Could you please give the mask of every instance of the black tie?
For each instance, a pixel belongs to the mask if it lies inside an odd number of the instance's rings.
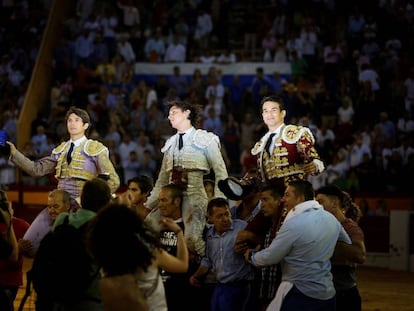
[[[183,135],[186,133],[180,133],[179,136],[179,150],[181,150],[183,146]]]
[[[266,142],[265,149],[270,156],[270,148],[272,141],[272,140],[275,135],[275,133],[271,133],[273,134],[270,134]]]
[[[70,164],[72,159],[72,154],[74,146],[74,143],[72,142],[69,149],[67,153],[67,163]]]

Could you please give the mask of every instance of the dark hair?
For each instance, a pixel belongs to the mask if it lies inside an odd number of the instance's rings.
[[[83,109],[73,106],[71,106],[67,112],[65,118],[65,122],[67,122],[68,118],[71,115],[69,114],[74,114],[81,118],[83,122],[83,123],[87,123],[91,126],[91,122],[90,117],[87,111]]]
[[[256,73],[263,73],[264,72],[263,67],[257,67],[256,69]]]
[[[168,184],[164,186],[163,185],[162,189],[166,189],[170,191],[170,196],[172,200],[174,200],[179,197],[181,204],[183,200],[183,192],[179,185],[172,184]]]
[[[91,222],[88,242],[93,256],[95,257],[98,263],[109,276],[122,275],[128,273],[135,273],[139,267],[145,270],[152,264],[154,258],[154,250],[160,247],[159,237],[153,229],[136,213],[125,205],[116,203],[111,203],[99,211],[96,216]]]
[[[315,195],[314,192],[312,184],[309,182],[310,181],[297,179],[298,180],[291,181],[288,186],[292,186],[294,188],[294,192],[296,196],[300,196],[303,195],[305,200],[305,201],[314,200]]]
[[[271,191],[271,196],[274,198],[279,198],[283,197],[285,191],[285,187],[284,185],[280,186],[276,186],[273,184],[265,183],[259,186],[261,187],[259,188],[260,192],[269,191]]]
[[[182,110],[183,111],[189,110],[190,111],[189,118],[190,121],[193,126],[197,128],[201,126],[202,119],[200,113],[201,109],[200,109],[199,105],[193,104],[191,104],[185,101],[175,100],[174,101],[170,101],[167,103],[168,107],[168,110],[172,108],[172,107],[176,107]]]
[[[318,189],[315,194],[323,194],[328,196],[332,196],[338,198],[340,202],[340,208],[345,211],[345,216],[357,222],[358,222],[362,215],[362,213],[359,207],[352,199],[349,193],[343,191],[338,187],[334,185],[328,185]]]
[[[220,198],[213,198],[208,204],[207,209],[207,213],[210,217],[212,213],[214,207],[223,208],[229,208],[229,204],[227,200],[228,199]]]
[[[359,221],[362,216],[362,212],[359,206],[352,199],[349,193],[342,191],[343,193],[343,208],[346,210],[345,215],[346,217],[351,219],[355,221],[355,222],[359,222]]]
[[[153,180],[152,178],[146,175],[139,175],[137,176],[132,178],[127,181],[127,183],[128,187],[132,182],[136,183],[139,187],[142,193],[150,193],[152,190],[154,185]]]
[[[279,104],[279,107],[280,111],[286,110],[286,106],[283,99],[279,96],[275,95],[271,95],[269,96],[265,96],[261,101],[260,106],[262,107],[264,103],[269,101],[271,102],[275,102]]]
[[[107,182],[97,177],[90,180],[86,181],[82,189],[81,198],[81,204],[82,208],[96,212],[110,202],[112,197],[110,188]]]
[[[343,208],[344,194],[341,189],[334,185],[329,185],[319,188],[316,192],[316,194],[321,194],[333,197],[335,197],[339,199],[341,208]]]

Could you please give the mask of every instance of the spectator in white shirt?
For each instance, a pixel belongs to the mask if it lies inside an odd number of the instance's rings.
[[[360,84],[364,83],[365,82],[369,82],[371,86],[371,90],[374,92],[378,92],[380,89],[380,78],[378,74],[372,67],[370,64],[363,64],[361,67],[361,72],[359,73],[358,80]]]
[[[201,54],[198,61],[204,64],[211,64],[215,63],[217,58],[216,57],[211,49],[207,48]]]
[[[196,27],[194,33],[194,39],[196,46],[197,47],[199,51],[201,51],[205,50],[208,46],[210,37],[210,33],[212,32],[213,28],[213,24],[212,19],[210,14],[206,12],[203,8],[199,8],[198,13],[196,24]]]
[[[273,60],[275,51],[276,49],[277,40],[276,38],[271,31],[266,32],[266,36],[262,39],[261,46],[264,51],[263,57],[263,61],[266,62],[270,62]]]
[[[408,135],[413,135],[414,133],[414,120],[411,118],[410,117],[409,111],[405,110],[403,113],[403,114],[397,121],[397,130],[400,137]]]
[[[400,155],[402,160],[402,164],[404,165],[408,164],[409,157],[413,154],[414,154],[414,149],[411,144],[412,144],[412,138],[410,137],[403,137],[401,141],[400,145],[393,149],[394,152],[398,152]]]
[[[144,51],[147,62],[148,61],[152,63],[160,63],[164,59],[165,51],[165,44],[161,28],[157,28],[152,36],[148,37],[148,38],[144,46]]]
[[[212,106],[215,110],[216,116],[220,116],[223,114],[224,110],[224,103],[223,101],[225,93],[225,89],[223,85],[216,76],[212,76],[208,77],[208,85],[205,94],[205,98],[207,102],[207,104],[204,111],[205,116],[209,115],[208,114],[208,109]]]
[[[354,168],[355,167],[362,163],[364,153],[368,155],[370,159],[372,158],[371,147],[363,143],[361,134],[357,132],[354,136],[354,142],[350,149],[350,167]]]
[[[110,58],[111,58],[115,55],[116,47],[116,29],[118,25],[118,18],[116,14],[110,8],[106,7],[104,10],[104,15],[100,20],[100,24],[102,29],[104,41],[107,46]]]
[[[135,62],[136,58],[136,56],[131,44],[128,40],[128,34],[121,34],[118,43],[118,50],[120,54],[126,62],[130,64]]]
[[[155,154],[155,148],[153,144],[150,141],[149,137],[144,133],[140,133],[137,139],[138,143],[137,144],[137,155],[139,159],[142,159],[144,155],[144,151],[146,150],[150,152],[150,154],[154,156]]]
[[[338,116],[338,123],[341,124],[351,124],[354,114],[354,110],[352,104],[352,100],[350,97],[346,96],[342,99],[342,105],[338,108],[337,112]]]
[[[237,62],[237,58],[235,54],[236,53],[233,53],[231,49],[227,49],[217,57],[216,62],[220,64],[233,64]]]
[[[302,44],[301,51],[302,57],[305,59],[309,66],[313,68],[314,65],[316,65],[317,57],[317,55],[318,37],[314,26],[308,23],[302,29],[300,35],[300,39]]]
[[[340,181],[344,181],[347,175],[350,168],[349,165],[347,157],[348,157],[347,151],[342,148],[336,152],[333,156],[332,161],[332,163],[328,164],[326,170],[327,178],[326,180],[327,184],[338,184]]]
[[[168,63],[169,62],[183,63],[186,59],[186,47],[181,43],[180,42],[180,37],[178,32],[174,32],[173,40],[169,45],[166,50],[165,55],[164,62]]]
[[[332,150],[333,144],[335,140],[335,134],[333,130],[326,125],[328,124],[323,124],[317,129],[315,137],[316,145],[316,146],[321,157],[322,158],[327,158],[329,154],[330,150]]]
[[[101,26],[96,15],[92,13],[89,16],[83,25],[83,28],[87,29],[92,33],[94,37],[100,32],[101,28]]]
[[[337,140],[336,142],[338,145],[342,145],[350,143],[352,139],[353,130],[352,129],[352,121],[355,113],[352,104],[352,99],[348,96],[344,96],[341,101],[342,103],[337,112],[337,120],[336,136]]]
[[[75,65],[77,66],[82,60],[86,66],[90,66],[92,62],[91,58],[94,52],[94,38],[93,34],[89,32],[89,30],[84,28],[80,34],[77,37],[75,41]]]
[[[119,144],[118,152],[120,156],[121,160],[122,166],[124,166],[124,164],[128,159],[131,151],[133,151],[137,152],[138,146],[136,142],[131,139],[131,135],[128,133],[124,133],[122,141],[120,145]]]
[[[0,188],[3,189],[7,189],[10,185],[15,183],[16,181],[16,168],[15,164],[11,161],[9,159],[9,155],[5,154],[0,156]]]
[[[408,77],[404,80],[404,84],[405,102],[405,109],[410,112],[409,113],[410,117],[413,118],[414,116],[414,67],[412,67],[409,72],[409,73]]]
[[[288,35],[285,45],[289,60],[291,59],[291,56],[290,56],[293,51],[296,51],[298,54],[298,56],[301,56],[301,52],[302,52],[301,48],[302,44],[300,37],[297,32],[298,31],[292,30]]]
[[[123,166],[124,176],[124,184],[127,184],[129,180],[138,175],[138,169],[140,165],[140,162],[138,158],[137,153],[137,152],[133,150],[131,151],[130,151],[128,159],[123,163],[122,168]]]
[[[150,109],[151,105],[155,102],[156,103],[158,103],[158,98],[157,93],[153,87],[147,82],[144,80],[140,80],[138,86],[139,90],[144,94],[146,94],[145,101],[145,106],[146,110]]]
[[[20,86],[25,78],[25,77],[21,68],[21,66],[16,63],[12,64],[10,73],[8,75],[8,79],[13,87],[17,87],[16,88]]]
[[[287,62],[288,60],[288,52],[284,42],[281,38],[280,40],[278,40],[276,45],[274,57],[274,62]]]
[[[223,124],[221,120],[216,114],[215,110],[213,107],[209,107],[207,112],[207,116],[205,120],[204,119],[203,127],[206,131],[212,132],[221,138],[223,137]]]
[[[38,125],[36,128],[36,134],[34,134],[31,138],[32,143],[38,154],[40,153],[40,149],[41,151],[47,143],[47,136],[45,132],[45,129],[43,125]]]
[[[381,159],[382,167],[384,171],[386,170],[388,166],[388,162],[391,157],[393,153],[393,150],[394,142],[390,140],[386,140],[383,144],[383,147],[381,151]]]
[[[326,146],[328,141],[331,145],[335,139],[335,134],[332,129],[329,128],[326,124],[322,124],[320,128],[317,129],[316,136],[316,144],[321,147],[324,148],[325,144]]]
[[[117,3],[118,7],[122,10],[123,14],[123,24],[125,28],[130,29],[134,27],[135,25],[139,25],[140,23],[140,16],[138,8],[134,5],[134,1],[132,0],[126,0],[122,1],[118,1]]]
[[[107,140],[113,140],[115,144],[116,147],[118,147],[121,142],[121,135],[116,124],[112,123],[109,126],[108,132],[105,137],[104,139]]]

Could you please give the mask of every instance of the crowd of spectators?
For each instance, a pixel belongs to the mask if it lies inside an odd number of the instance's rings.
[[[410,191],[404,181],[414,171],[414,73],[412,36],[414,31],[414,7],[411,1],[308,1],[307,5],[299,1],[133,1],[79,1],[74,14],[65,21],[65,31],[55,49],[55,78],[50,90],[50,101],[32,124],[32,141],[26,143],[25,154],[35,159],[45,155],[66,136],[66,127],[63,120],[68,107],[74,105],[87,109],[93,121],[92,132],[87,136],[103,141],[109,148],[111,157],[124,185],[130,176],[145,174],[155,178],[162,158],[161,147],[172,132],[166,117],[165,103],[172,99],[188,100],[204,106],[204,128],[217,134],[221,140],[229,171],[236,176],[248,171],[256,161],[248,152],[266,128],[260,121],[259,104],[262,96],[278,92],[287,104],[289,114],[284,121],[309,126],[314,133],[317,147],[327,166],[325,173],[311,180],[315,188],[332,182],[347,191],[392,192]],[[2,24],[0,31],[0,88],[1,126],[15,142],[17,138],[17,121],[40,44],[50,2],[38,1],[4,1],[1,8]],[[230,64],[245,61],[258,61],[255,76],[250,83],[242,82],[236,74],[225,83],[216,64]],[[134,67],[135,62],[175,63],[174,72],[169,75],[159,75],[155,83],[136,78]],[[266,75],[263,70],[267,62],[286,62],[290,63],[292,75]],[[188,77],[181,74],[179,65],[184,62],[212,64],[206,73],[195,67],[193,76]],[[14,169],[5,157],[1,163],[1,185],[15,183],[14,174],[2,174]],[[233,36],[232,12],[244,13],[243,24],[237,24],[237,36]],[[39,183],[26,175],[26,183]]]

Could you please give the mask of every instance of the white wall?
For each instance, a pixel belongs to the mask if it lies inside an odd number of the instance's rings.
[[[238,62],[240,63],[226,65],[214,64],[190,63],[162,63],[158,64],[144,63],[135,63],[135,75],[145,75],[150,74],[154,75],[167,74],[172,74],[174,66],[179,66],[181,74],[186,75],[192,75],[195,68],[201,69],[202,74],[207,74],[208,69],[212,66],[222,70],[223,75],[254,75],[257,67],[262,67],[265,74],[271,74],[275,71],[277,71],[282,75],[290,75],[291,71],[290,64],[289,62],[283,63],[269,63],[247,62]]]

